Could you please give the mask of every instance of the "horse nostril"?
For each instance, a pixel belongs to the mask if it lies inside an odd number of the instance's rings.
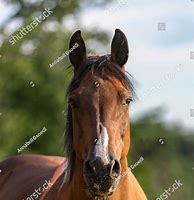
[[[120,171],[121,169],[120,164],[118,160],[113,160],[112,163],[110,172],[110,176],[116,178],[120,175]]]
[[[89,160],[87,162],[86,160],[85,166],[85,170],[88,175],[91,175],[96,174],[96,169],[92,162]]]

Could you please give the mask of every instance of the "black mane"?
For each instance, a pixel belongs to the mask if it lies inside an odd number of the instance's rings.
[[[72,91],[79,87],[80,83],[85,75],[91,70],[92,70],[98,73],[100,77],[107,80],[110,75],[116,77],[123,85],[123,86],[134,94],[134,91],[133,86],[129,78],[121,69],[121,67],[112,62],[110,58],[110,55],[106,55],[104,56],[94,56],[88,57],[87,61],[80,66],[78,70],[77,68],[74,74],[74,77],[69,86],[67,92],[67,98],[68,98]],[[72,114],[70,106],[68,104],[67,111],[67,116],[65,134],[64,138],[65,140],[65,151],[66,155],[68,158],[68,166],[65,172],[65,183],[67,183],[71,180],[73,173],[75,165],[75,157],[76,159],[75,153],[73,147],[73,127]]]

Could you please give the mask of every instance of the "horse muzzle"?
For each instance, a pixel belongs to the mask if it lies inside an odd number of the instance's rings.
[[[118,184],[120,176],[121,170],[120,162],[117,160],[113,160],[113,159],[108,162],[106,162],[102,159],[99,157],[94,158],[96,159],[91,159],[86,161],[84,164],[84,179],[88,188],[90,195],[95,196],[103,197],[104,196],[108,196],[112,195],[116,188]]]

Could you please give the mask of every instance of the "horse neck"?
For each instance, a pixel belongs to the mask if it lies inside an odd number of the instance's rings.
[[[86,200],[95,200],[95,198],[88,195],[86,189],[87,187],[84,181],[83,174],[83,163],[79,162],[81,161],[76,160],[76,164],[73,176],[71,181],[68,187],[68,190],[65,196],[66,196],[67,194],[68,198],[64,200],[75,200],[79,199]],[[115,192],[112,196],[107,199],[110,200],[119,200],[123,199],[121,197],[125,196],[127,200],[128,198],[127,194],[128,196],[127,191],[129,191],[129,184],[127,172],[128,170],[127,158],[126,157],[121,160],[122,173],[121,178],[116,191]]]
[[[68,196],[67,194],[68,198],[64,200],[76,200],[81,198],[83,200],[92,200],[92,198],[89,198],[89,197],[86,192],[86,185],[84,181],[83,174],[83,163],[76,159],[75,164],[75,166],[73,176],[71,181],[68,187],[68,192],[67,190]]]

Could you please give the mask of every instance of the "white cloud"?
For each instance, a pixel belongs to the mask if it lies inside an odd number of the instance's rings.
[[[3,1],[1,1],[0,4],[1,17],[0,18],[0,27],[2,25],[4,21],[5,21],[11,16],[13,11],[13,7],[12,6],[8,6],[8,4],[7,4]]]

